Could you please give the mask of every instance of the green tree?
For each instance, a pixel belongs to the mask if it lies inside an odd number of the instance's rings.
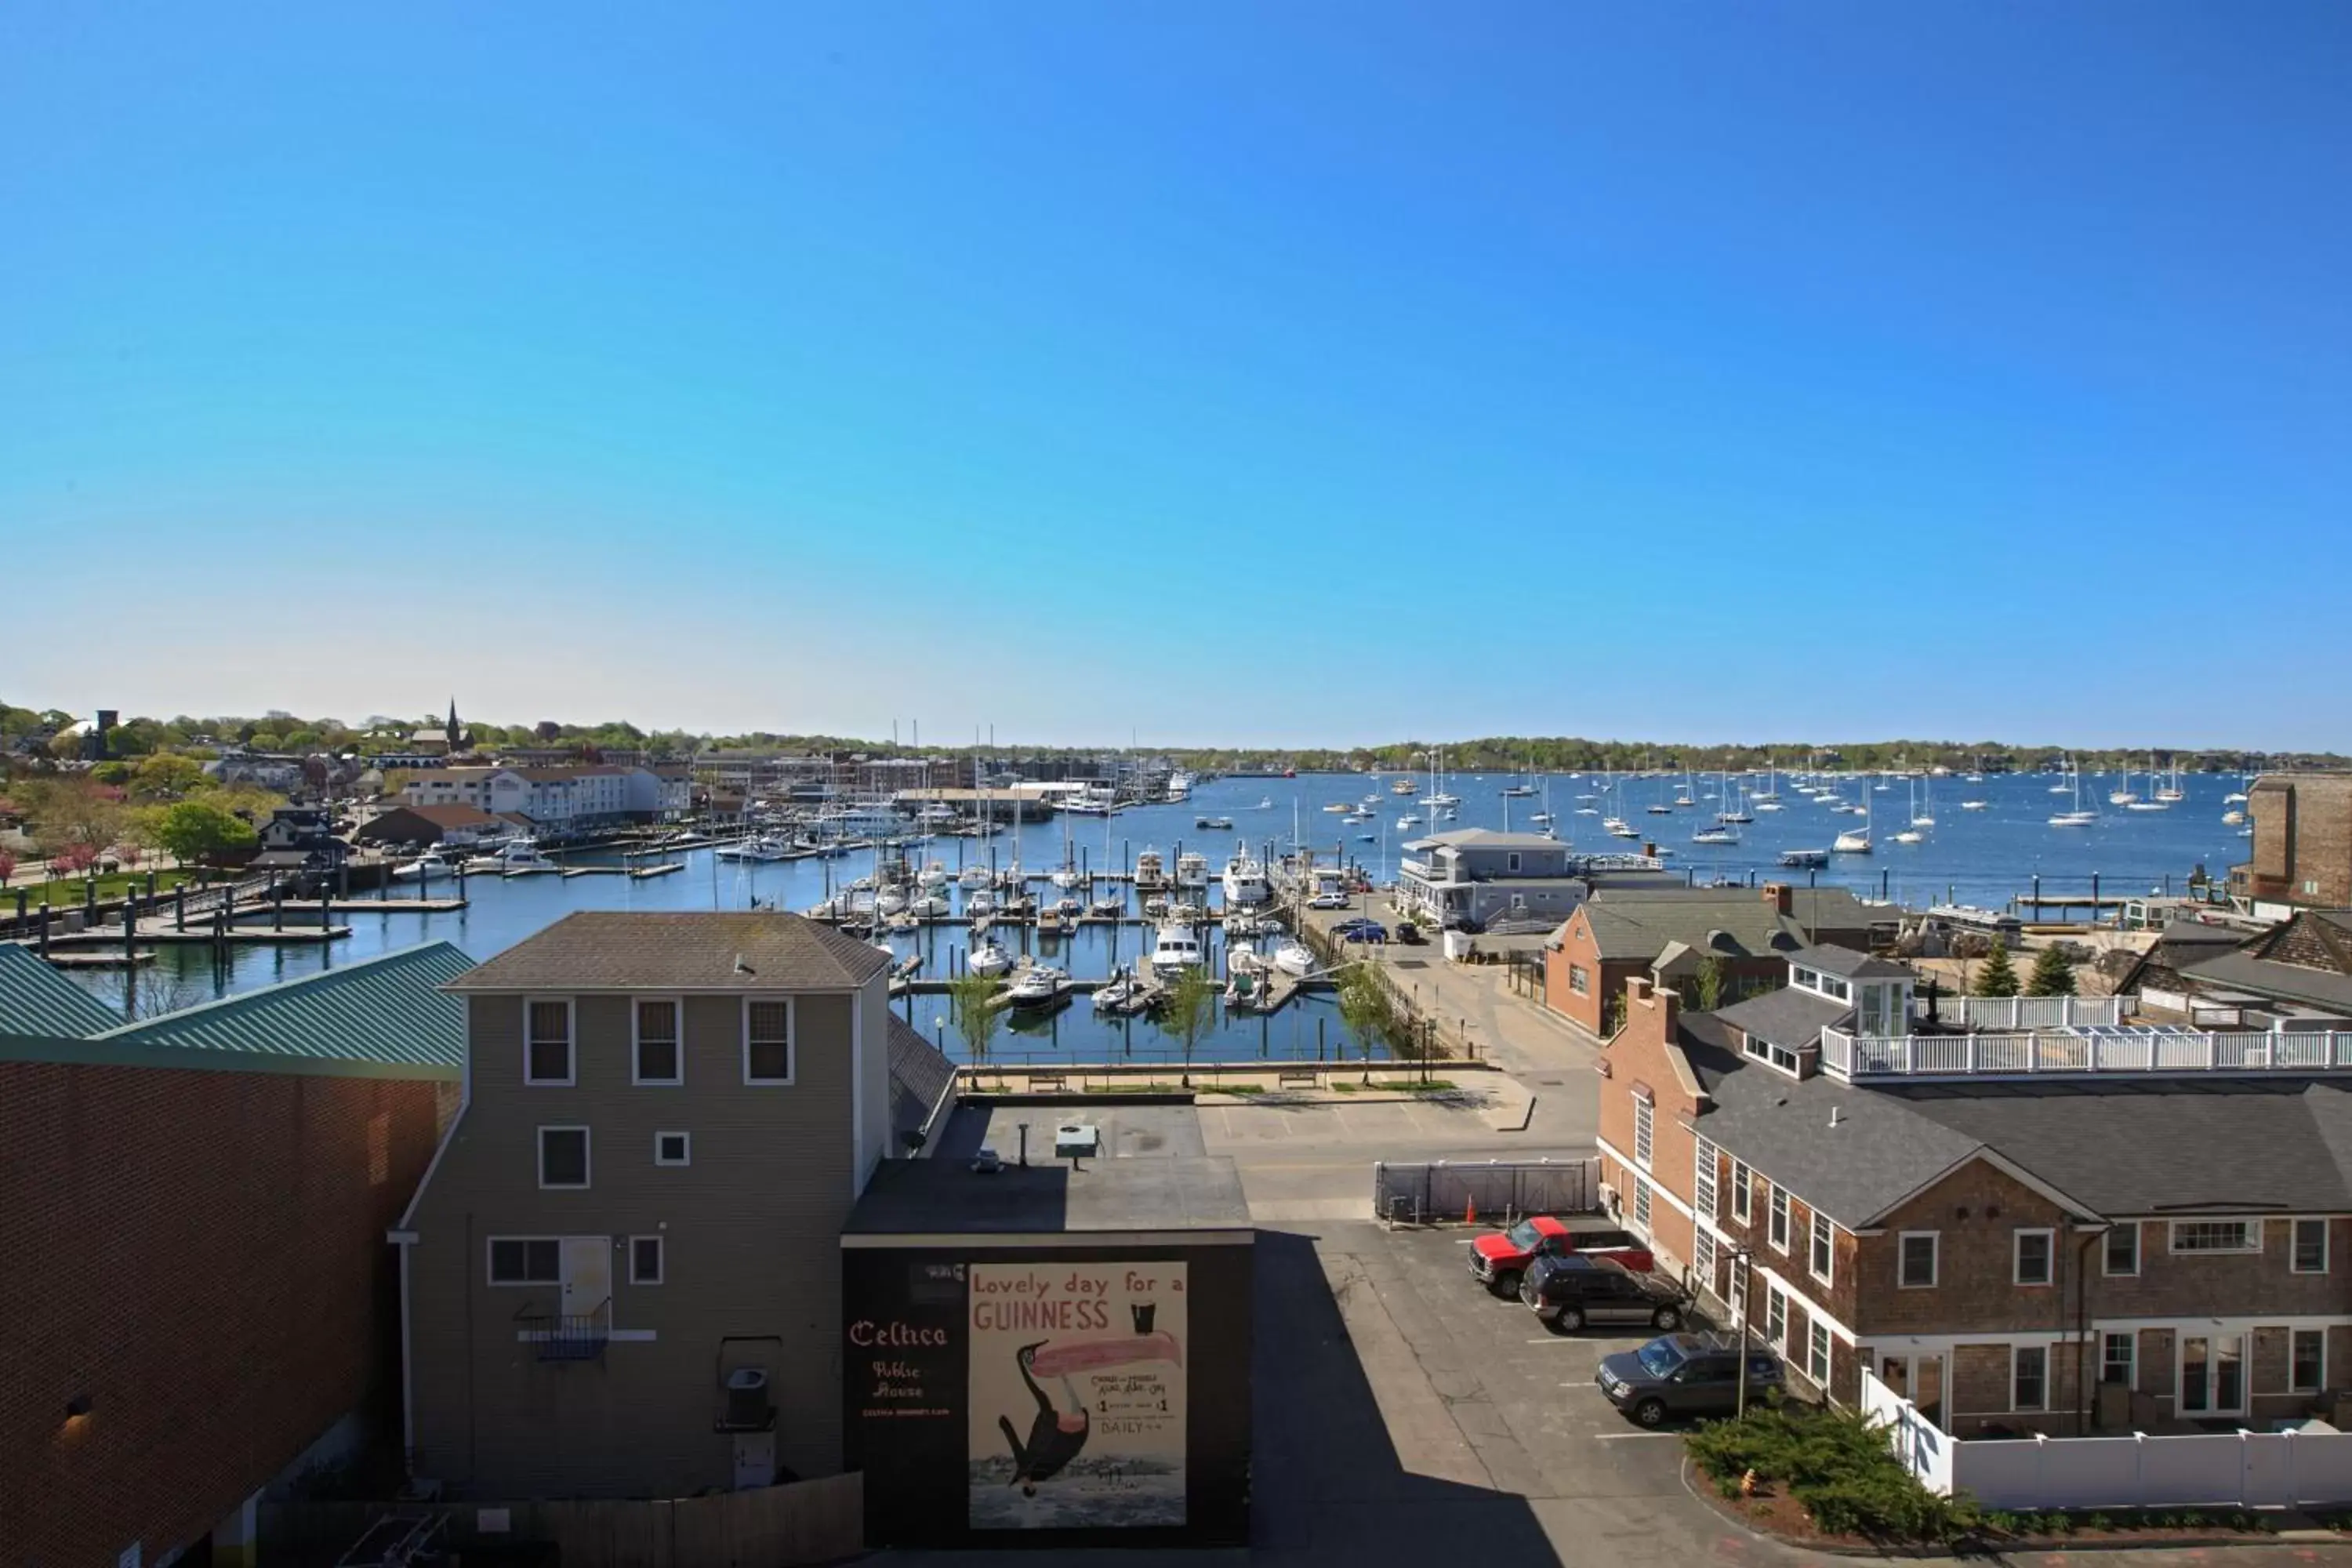
[[[950,1001],[953,1021],[964,1042],[969,1058],[975,1065],[986,1063],[1001,1017],[996,1003],[1003,984],[1000,976],[967,972],[949,981],[945,989]]]
[[[1344,971],[1337,997],[1343,1029],[1356,1043],[1367,1081],[1376,1047],[1388,1038],[1395,1026],[1394,1008],[1389,991],[1371,962],[1361,960]]]
[[[126,784],[131,776],[131,765],[123,762],[110,760],[95,764],[90,771],[90,777],[98,783],[117,786]]]
[[[175,799],[206,786],[210,783],[199,763],[190,758],[169,752],[159,752],[142,760],[131,771],[130,785],[134,797],[146,801]]]
[[[2026,994],[2032,997],[2076,995],[2076,984],[2073,970],[2059,947],[2053,945],[2041,949],[2026,983]]]
[[[2013,997],[2019,994],[2019,981],[2004,942],[1997,938],[1975,979],[1974,994],[1985,997]]]
[[[213,861],[230,853],[252,848],[258,837],[250,824],[209,801],[185,800],[157,809],[145,824],[145,834],[158,847],[184,865]]]
[[[1713,1012],[1723,1000],[1727,979],[1727,967],[1720,957],[1710,955],[1701,962],[1696,973],[1696,1005],[1699,1011]]]
[[[1154,1020],[1157,1028],[1181,1046],[1184,1070],[1181,1082],[1190,1088],[1190,1070],[1198,1041],[1213,1025],[1218,987],[1214,979],[1204,967],[1187,967],[1162,991],[1160,1009]]]
[[[284,738],[275,731],[257,730],[250,736],[247,742],[254,750],[266,752],[277,752],[285,749]]]

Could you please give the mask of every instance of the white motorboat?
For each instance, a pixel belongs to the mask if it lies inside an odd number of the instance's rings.
[[[1987,809],[1989,805],[1989,802],[1979,799],[1962,800],[1959,807],[1964,811],[1979,811]]]
[[[1092,1006],[1096,1012],[1121,1013],[1131,1010],[1139,1005],[1144,994],[1144,987],[1137,977],[1122,970],[1108,983],[1097,988],[1092,996]]]
[[[1150,962],[1155,971],[1165,973],[1200,966],[1204,957],[1200,934],[1191,926],[1175,920],[1158,926]]]
[[[1727,825],[1701,829],[1694,833],[1691,840],[1694,844],[1719,846],[1733,846],[1740,843],[1739,835]]]
[[[1076,887],[1082,879],[1080,874],[1075,867],[1066,864],[1052,872],[1049,879],[1054,887],[1067,889]]]
[[[1336,802],[1324,805],[1321,809],[1328,813],[1339,814],[1348,812],[1350,808],[1345,802]]]
[[[908,895],[897,886],[881,889],[877,894],[874,906],[877,913],[886,917],[904,912],[908,907]]]
[[[1892,835],[1892,841],[1898,844],[1916,845],[1924,842],[1925,834],[1916,829],[1906,829]]]
[[[983,918],[992,915],[997,911],[998,904],[993,893],[985,888],[967,891],[964,900],[964,910],[967,916],[974,918]]]
[[[1208,864],[1205,857],[1195,852],[1186,851],[1179,856],[1176,864],[1174,880],[1178,888],[1206,888],[1209,880]]]
[[[1287,939],[1276,945],[1272,961],[1276,969],[1296,977],[1304,977],[1311,973],[1317,966],[1315,955],[1305,944],[1294,939]]]
[[[2249,798],[2243,792],[2232,792],[2223,796],[2223,804],[2228,805],[2235,805],[2245,804]]]
[[[2233,809],[2223,814],[2221,820],[2224,825],[2236,826],[2242,824],[2245,819],[2243,811]]]
[[[1058,999],[1069,991],[1072,980],[1066,971],[1051,965],[1033,964],[1015,976],[1006,992],[1015,1007],[1041,1005]]]
[[[1272,927],[1270,922],[1244,910],[1226,914],[1223,922],[1223,930],[1229,942],[1252,940]]]
[[[1162,857],[1157,850],[1148,848],[1137,854],[1133,877],[1135,885],[1139,889],[1149,889],[1160,886],[1164,880],[1164,864]]]
[[[1422,819],[1418,814],[1407,813],[1397,817],[1395,826],[1399,832],[1413,830],[1422,825]]]
[[[966,966],[970,973],[982,975],[1002,975],[1013,966],[1013,956],[992,937],[983,939],[970,950]]]
[[[949,875],[943,864],[937,860],[932,860],[924,867],[918,879],[919,884],[927,890],[936,891],[943,889],[949,884]]]
[[[949,900],[940,893],[926,891],[919,892],[906,902],[905,913],[919,919],[935,919],[946,917],[950,911]]]
[[[1781,851],[1777,860],[1780,866],[1793,868],[1825,868],[1830,864],[1830,851],[1817,848],[1801,848]]]
[[[427,850],[413,860],[396,865],[391,874],[395,880],[414,880],[440,876],[454,876],[457,868],[436,850]]]
[[[1224,904],[1228,910],[1263,903],[1270,898],[1271,892],[1263,864],[1255,858],[1237,849],[1225,864],[1221,876]]]
[[[500,852],[501,874],[509,876],[556,872],[561,868],[556,863],[541,853],[534,840],[525,838],[512,841]]]
[[[975,863],[967,866],[957,875],[956,881],[966,889],[986,888],[992,883],[992,874],[985,865]]]
[[[1621,822],[1616,826],[1608,829],[1612,837],[1632,839],[1641,837],[1640,831],[1630,825]]]
[[[502,870],[502,862],[499,855],[492,853],[482,853],[467,857],[458,863],[459,871],[468,874],[495,874]]]
[[[1124,894],[1114,892],[1096,897],[1087,907],[1087,913],[1095,919],[1115,919],[1123,914],[1126,905]]]

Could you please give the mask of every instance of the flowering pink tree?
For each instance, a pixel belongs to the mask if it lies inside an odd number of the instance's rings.
[[[99,856],[98,847],[93,844],[77,841],[64,847],[50,859],[49,866],[53,875],[62,878],[83,874],[95,863]]]
[[[0,850],[0,888],[5,888],[17,867],[17,861],[13,854],[5,850]]]

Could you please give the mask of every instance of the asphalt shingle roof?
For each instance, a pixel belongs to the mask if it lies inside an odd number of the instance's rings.
[[[2262,958],[2246,952],[2229,952],[2175,964],[2180,974],[2208,984],[2294,1001],[2319,1007],[2352,1011],[2352,976]]]
[[[1716,1016],[1759,1038],[1793,1051],[1815,1047],[1823,1029],[1843,1020],[1853,1012],[1853,1005],[1831,1000],[1794,987],[1785,987],[1756,995],[1718,1010]]]
[[[467,972],[452,988],[463,992],[514,991],[836,989],[859,987],[889,963],[887,956],[871,945],[801,916],[779,911],[691,912],[579,911],[569,916]]]
[[[1791,962],[1849,980],[1911,978],[1912,972],[1904,966],[1838,945],[1822,943],[1790,955]]]
[[[445,988],[473,967],[473,961],[451,943],[435,942],[108,1030],[93,1037],[99,1041],[380,1064],[457,1068],[465,1059],[467,1031],[464,1003]]]
[[[0,944],[0,1034],[30,1035],[82,1037],[105,1030],[119,1022],[116,1013],[27,948],[13,944]]]
[[[899,1132],[921,1128],[956,1078],[954,1065],[943,1052],[896,1013],[891,1013],[887,1029],[888,1062],[893,1129]]]

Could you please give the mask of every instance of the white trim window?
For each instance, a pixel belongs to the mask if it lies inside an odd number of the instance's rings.
[[[1716,1245],[1714,1236],[1703,1226],[1694,1228],[1693,1258],[1693,1279],[1696,1289],[1712,1296],[1716,1291]]]
[[[1654,1104],[1648,1097],[1637,1093],[1633,1100],[1634,1119],[1633,1151],[1635,1164],[1645,1172],[1652,1168],[1654,1152]]]
[[[666,1256],[665,1238],[659,1234],[630,1236],[628,1255],[629,1282],[632,1286],[657,1286],[666,1282]]]
[[[1827,1392],[1831,1372],[1831,1331],[1816,1315],[1809,1320],[1807,1352],[1807,1374],[1815,1384]]]
[[[1703,1137],[1696,1142],[1694,1195],[1694,1209],[1696,1215],[1706,1221],[1713,1222],[1718,1218],[1717,1153],[1716,1146]]]
[[[2137,1277],[2140,1270],[2140,1224],[2135,1220],[2116,1223],[2105,1234],[2103,1248],[2103,1268],[2105,1275],[2111,1278]]]
[[[2325,1218],[2295,1218],[2292,1223],[2291,1271],[2297,1274],[2324,1275],[2329,1271],[2329,1222]]]
[[[1744,1225],[1751,1222],[1753,1172],[1745,1163],[1735,1158],[1731,1163],[1733,1211],[1735,1220]]]
[[[2104,1384],[2117,1384],[2129,1388],[2136,1387],[2137,1333],[2132,1331],[2103,1333],[2101,1379]]]
[[[657,1131],[655,1134],[655,1147],[654,1164],[665,1167],[686,1167],[691,1165],[691,1134],[683,1131]]]
[[[591,1148],[590,1129],[583,1125],[550,1125],[537,1128],[538,1184],[541,1189],[576,1190],[591,1186]]]
[[[1825,1284],[1833,1284],[1834,1256],[1833,1226],[1822,1214],[1816,1210],[1811,1213],[1810,1229],[1809,1268],[1813,1277]]]
[[[1790,1241],[1790,1193],[1777,1184],[1771,1184],[1769,1188],[1768,1237],[1772,1248],[1784,1254],[1788,1253]]]
[[[685,1083],[682,1030],[682,1006],[677,998],[636,998],[632,1003],[633,1049],[632,1054],[632,1083],[637,1086],[681,1086]]]
[[[1653,1192],[1650,1183],[1644,1178],[1638,1175],[1633,1179],[1634,1194],[1634,1224],[1646,1233],[1651,1228],[1653,1206]]]
[[[572,1001],[569,998],[525,998],[524,1081],[530,1086],[567,1087],[576,1084]]]
[[[2241,1219],[2176,1220],[2169,1222],[2168,1247],[2173,1254],[2255,1254],[2263,1250],[2260,1221]]]
[[[2289,1378],[2289,1391],[2294,1393],[2315,1393],[2326,1386],[2326,1329],[2292,1329]]]
[[[1905,1231],[1898,1235],[1898,1289],[1934,1289],[1938,1284],[1940,1244],[1939,1231]]]
[[[2013,1262],[2012,1284],[2022,1287],[2044,1287],[2052,1285],[2054,1279],[2054,1230],[2048,1228],[2025,1227],[2014,1230],[2012,1242]],[[2036,1408],[2040,1406],[2017,1406],[2021,1408]]]
[[[488,1284],[494,1287],[549,1286],[558,1284],[561,1279],[561,1246],[559,1237],[513,1237],[493,1236],[487,1239]]]
[[[1785,1351],[1788,1312],[1788,1294],[1779,1285],[1768,1283],[1768,1304],[1765,1337],[1769,1343]]]
[[[2048,1408],[2048,1347],[2045,1343],[2012,1345],[2011,1408],[2017,1411],[2039,1411]]]
[[[791,1086],[794,1080],[794,1062],[793,1003],[790,997],[766,998],[745,997],[743,1005],[743,1082],[751,1086]]]

